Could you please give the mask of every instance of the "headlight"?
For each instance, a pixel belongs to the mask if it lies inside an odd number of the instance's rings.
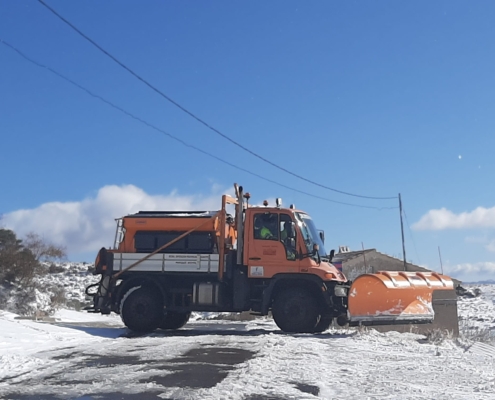
[[[346,297],[347,295],[347,288],[342,286],[335,286],[334,293],[335,296],[340,297]]]

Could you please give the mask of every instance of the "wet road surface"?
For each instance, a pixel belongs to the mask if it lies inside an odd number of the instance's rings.
[[[179,388],[188,390],[212,388],[226,378],[231,371],[256,356],[256,351],[235,346],[235,337],[267,335],[274,332],[262,329],[246,330],[243,322],[232,322],[219,325],[208,323],[194,323],[187,329],[175,331],[159,331],[146,335],[134,335],[125,329],[106,326],[100,323],[53,323],[58,325],[79,330],[107,339],[126,342],[126,351],[122,351],[122,346],[115,346],[114,352],[105,348],[105,354],[99,354],[91,348],[85,348],[80,345],[72,347],[63,347],[39,354],[53,362],[44,371],[43,367],[33,376],[31,372],[5,378],[2,383],[8,383],[8,391],[3,391],[2,398],[25,400],[56,400],[65,399],[88,400],[139,400],[177,398],[181,397],[163,397],[167,388]],[[144,388],[137,393],[118,390],[119,384],[115,384],[116,391],[108,391],[108,385],[104,391],[99,392],[97,388],[83,391],[84,395],[73,395],[75,388],[96,386],[99,381],[125,374]],[[164,359],[153,352],[154,346],[165,346],[168,338],[175,340],[182,338],[195,341],[197,345],[173,357]],[[304,394],[318,395],[318,387],[294,382],[292,384]],[[283,398],[249,395],[245,400],[279,400]],[[215,338],[212,343],[206,344],[198,342],[206,336]],[[43,387],[45,393],[33,393],[33,387]],[[149,344],[149,339],[156,340]]]

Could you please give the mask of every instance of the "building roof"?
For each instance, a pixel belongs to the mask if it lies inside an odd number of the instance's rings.
[[[391,256],[387,254],[379,252],[375,249],[363,249],[365,250],[353,251],[347,251],[336,253],[333,258],[332,262],[344,264],[349,261],[355,259],[359,257],[363,258],[363,262],[367,254],[376,253],[382,256],[393,260],[399,263],[403,264],[403,260],[399,258]],[[426,268],[416,265],[410,262],[406,262],[406,266],[408,271],[419,272],[436,272]],[[458,286],[462,283],[461,281],[451,277],[454,283],[454,286]]]
[[[402,259],[385,254],[380,252],[375,249],[363,249],[365,250],[354,251],[350,251],[340,252],[334,255],[333,261],[340,262],[344,263],[359,257],[363,257],[363,261],[367,254],[375,253],[381,255],[379,256],[385,257],[391,259],[396,262],[403,264],[404,261]],[[427,272],[432,272],[432,271],[423,267],[417,265],[410,262],[406,262],[407,267],[414,271]]]
[[[337,262],[341,261],[344,262],[363,255],[363,252],[366,256],[366,253],[375,252],[376,252],[376,249],[366,249],[364,250],[356,251],[340,252],[335,254],[333,260],[331,261],[337,261]]]

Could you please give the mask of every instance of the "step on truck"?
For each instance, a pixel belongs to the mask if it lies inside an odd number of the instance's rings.
[[[434,319],[432,296],[435,291],[454,290],[452,279],[435,273],[387,272],[361,275],[351,282],[331,263],[334,253],[325,251],[323,231],[318,231],[310,215],[293,207],[283,208],[279,198],[273,207],[265,201],[263,206],[249,205],[250,194],[235,184],[235,197],[223,195],[220,211],[143,211],[117,219],[115,243],[112,249],[101,248],[96,258],[94,274],[102,275],[99,283],[86,287],[86,293],[93,297],[92,312],[120,314],[125,325],[133,331],[148,332],[158,329],[179,329],[187,323],[191,312],[250,312],[257,315],[267,315],[271,313],[276,324],[283,332],[315,333],[327,330],[334,319],[340,326],[406,324],[428,323]]]

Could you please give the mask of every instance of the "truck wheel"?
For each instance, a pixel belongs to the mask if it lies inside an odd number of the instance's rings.
[[[313,333],[319,317],[319,311],[317,302],[313,295],[304,288],[286,288],[276,296],[272,306],[272,311],[273,317],[278,327],[284,332],[305,333]]]
[[[167,311],[159,325],[159,329],[174,330],[179,329],[185,325],[188,321],[190,317],[190,312],[184,313]]]
[[[329,316],[323,315],[322,315],[314,330],[315,333],[320,333],[326,331],[330,326],[333,320],[333,318]]]
[[[159,325],[161,321],[163,313],[163,302],[160,297],[155,291],[139,286],[129,289],[123,297],[121,303],[120,315],[125,325],[130,329],[137,332],[149,332],[155,330]]]

